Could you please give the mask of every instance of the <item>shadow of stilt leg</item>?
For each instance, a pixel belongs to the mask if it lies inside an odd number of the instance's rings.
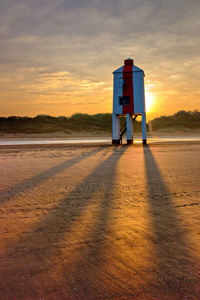
[[[153,237],[153,245],[155,253],[155,257],[152,258],[152,262],[154,263],[155,267],[154,271],[157,277],[157,284],[159,287],[163,287],[177,291],[180,295],[184,295],[187,290],[191,291],[191,287],[193,287],[195,292],[196,281],[194,283],[195,278],[192,273],[195,267],[191,264],[192,260],[187,250],[188,246],[186,240],[185,234],[181,225],[179,222],[179,216],[173,205],[170,193],[166,185],[152,153],[151,149],[146,145],[144,148],[144,156],[145,164],[149,206],[152,228],[149,229],[153,231],[152,235]]]
[[[0,205],[7,201],[12,200],[12,198],[20,195],[24,192],[40,184],[45,181],[46,181],[58,173],[63,171],[72,166],[91,156],[100,151],[102,151],[102,148],[98,148],[96,149],[72,158],[65,161],[51,168],[46,170],[15,185],[5,190],[0,192]]]
[[[92,173],[81,182],[66,198],[62,199],[58,205],[51,210],[47,216],[43,217],[33,229],[24,236],[15,244],[11,245],[9,250],[4,257],[4,260],[9,262],[9,270],[4,264],[4,268],[8,270],[4,280],[6,286],[11,289],[11,285],[15,285],[15,291],[11,292],[11,296],[18,295],[18,298],[23,297],[45,295],[45,288],[44,283],[48,285],[48,280],[54,286],[56,285],[48,271],[63,263],[63,255],[69,259],[73,258],[72,247],[68,238],[72,231],[73,224],[78,222],[80,217],[91,202],[95,200],[96,193],[103,191],[108,188],[108,179],[113,178],[116,164],[118,160],[126,149],[126,147],[120,147],[114,149],[113,153],[95,168]],[[99,218],[99,222],[94,232],[95,237],[100,231],[103,238],[105,236],[104,229],[109,216],[106,206],[103,205],[100,209]],[[12,256],[12,264],[8,260]],[[105,201],[109,201],[108,194]]]
[[[97,204],[97,208],[92,223],[85,233],[85,238],[86,240],[77,258],[77,261],[72,263],[72,267],[74,270],[72,280],[77,288],[79,294],[81,292],[81,298],[85,299],[88,297],[95,298],[99,292],[102,296],[106,292],[104,287],[108,282],[109,275],[105,273],[105,264],[110,263],[106,259],[110,254],[112,242],[112,231],[111,227],[113,220],[113,208],[117,201],[115,193],[116,184],[116,176],[117,164],[122,155],[127,148],[123,147],[120,154],[117,158],[113,159],[108,162],[110,176],[105,177],[104,187],[104,192],[101,196]],[[96,293],[99,288],[100,290]]]

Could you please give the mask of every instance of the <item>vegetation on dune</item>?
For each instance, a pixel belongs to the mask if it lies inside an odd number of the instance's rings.
[[[32,118],[28,117],[21,117],[17,116],[3,117],[0,118],[0,132],[3,133],[51,133],[61,131],[67,133],[81,131],[97,132],[104,131],[111,133],[112,127],[112,114],[108,113],[91,115],[86,114],[76,113],[69,117],[62,116],[56,117],[51,116],[47,115],[38,115]],[[141,127],[140,122],[136,122],[135,127],[135,132],[140,131]],[[122,120],[122,125],[125,120]]]
[[[72,131],[94,131],[96,130],[107,131],[111,130],[112,122],[112,118],[111,114],[98,114],[94,115],[82,114],[78,113],[68,117],[63,116],[55,117],[47,115],[39,115],[32,118],[28,117],[24,117],[12,116],[7,118],[3,117],[0,118],[0,132],[5,133],[51,133],[61,131],[66,133],[70,133]]]
[[[151,125],[151,129],[154,131],[167,128],[170,128],[182,130],[187,130],[200,129],[200,112],[196,110],[192,112],[190,111],[187,112],[183,110],[178,112],[173,115],[167,116],[162,116],[158,118],[153,119],[150,123]]]
[[[7,117],[0,117],[0,133],[51,133],[61,131],[65,133],[77,132],[78,131],[101,132],[111,132],[112,128],[112,114],[106,113],[92,115],[77,113],[69,117],[62,116],[56,117],[51,116],[47,115],[39,115],[33,118],[25,116],[26,117],[13,116]],[[160,130],[170,128],[175,128],[182,129],[186,128],[189,130],[196,129],[200,129],[200,112],[196,111],[190,112],[180,111],[175,114],[171,116],[164,116],[155,119],[150,122],[152,130]],[[134,132],[141,132],[141,121],[136,120],[134,124]],[[122,118],[121,123],[122,127],[125,122],[125,118]],[[147,123],[147,130],[149,129],[149,125]]]

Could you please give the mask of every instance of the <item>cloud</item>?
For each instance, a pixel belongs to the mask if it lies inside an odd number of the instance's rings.
[[[176,97],[176,105],[172,105],[170,109],[178,110],[189,106],[184,99],[183,91],[191,97],[190,106],[197,108],[199,104],[199,89],[198,84],[200,75],[199,58],[200,5],[199,0],[168,0],[81,0],[33,0],[5,0],[0,2],[0,39],[1,43],[0,56],[1,67],[0,69],[1,85],[0,100],[6,114],[8,100],[19,105],[20,101],[37,101],[36,95],[46,94],[42,101],[56,101],[56,97],[63,95],[72,99],[76,97],[85,98],[86,92],[90,91],[90,97],[97,97],[97,108],[103,112],[104,106],[98,103],[103,103],[103,98],[110,102],[110,106],[106,108],[111,112],[112,86],[112,71],[122,64],[124,58],[131,56],[135,59],[135,63],[144,69],[147,78],[154,84],[150,90],[158,98],[158,109],[162,109],[163,101],[174,102]],[[67,84],[61,74],[70,74],[72,79]]]

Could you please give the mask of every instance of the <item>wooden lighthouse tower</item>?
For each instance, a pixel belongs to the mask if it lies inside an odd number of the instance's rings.
[[[124,65],[113,72],[114,76],[113,99],[113,104],[112,127],[112,144],[120,144],[120,140],[122,140],[122,136],[127,130],[127,144],[133,144],[133,131],[134,121],[138,115],[142,115],[142,136],[143,144],[146,144],[146,119],[145,102],[144,79],[144,71],[136,66],[133,61],[133,60],[129,58],[124,61]],[[126,128],[120,129],[120,116],[126,116]]]

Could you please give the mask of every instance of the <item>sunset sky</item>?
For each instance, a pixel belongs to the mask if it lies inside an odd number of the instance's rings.
[[[70,115],[77,112],[93,114],[103,112],[112,112],[112,72],[123,64],[124,59],[130,57],[134,59],[135,64],[145,71],[145,78],[148,119],[165,114],[171,114],[181,110],[200,110],[200,0],[0,0],[0,104],[1,108],[0,116],[16,115],[23,116],[34,116],[38,114],[63,115]]]

